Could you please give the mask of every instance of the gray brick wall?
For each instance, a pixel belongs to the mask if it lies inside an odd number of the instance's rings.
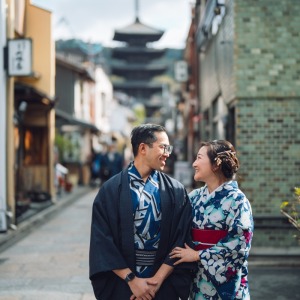
[[[280,205],[282,201],[291,199],[293,195],[293,188],[300,185],[300,17],[300,0],[283,0],[279,1],[269,0],[227,0],[226,5],[226,15],[217,34],[210,42],[205,52],[201,54],[201,111],[212,110],[212,103],[218,95],[222,95],[226,104],[236,106],[236,146],[241,163],[239,178],[240,186],[251,202],[253,210],[256,226],[253,245],[265,247],[286,247],[298,245],[294,237],[297,232],[280,213]],[[202,122],[201,131],[204,137],[206,123]],[[211,139],[217,138],[211,135]]]
[[[240,176],[240,186],[251,202],[256,226],[253,242],[253,246],[286,246],[297,246],[296,240],[293,236],[297,234],[296,230],[288,223],[286,218],[281,215],[280,210],[280,206],[281,202],[292,198],[293,192],[293,188],[300,185],[300,103],[299,99],[243,98],[238,100],[237,111],[237,148],[241,163]]]
[[[240,174],[243,188],[253,204],[253,211],[256,216],[262,215],[279,216],[280,214],[279,208],[282,201],[291,199],[294,187],[300,184],[300,103],[299,99],[271,99],[269,98],[261,99],[246,98],[239,100],[237,112],[237,148],[241,163]]]
[[[300,1],[294,0],[282,0],[278,1],[270,0],[235,0],[235,62],[237,93],[237,98],[246,97],[294,97],[300,95]]]

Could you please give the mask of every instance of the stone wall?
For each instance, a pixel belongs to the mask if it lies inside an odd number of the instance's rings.
[[[238,98],[251,96],[259,98],[266,97],[275,98],[300,97],[300,23],[299,19],[300,11],[300,1],[290,0],[273,1],[273,0],[236,0],[235,5],[235,73]]]
[[[280,213],[280,206],[281,202],[291,199],[293,195],[293,188],[300,185],[300,99],[244,98],[238,101],[237,110],[237,147],[241,165],[239,176],[240,186],[251,202],[256,226],[256,236],[254,240],[254,245],[261,246],[267,245],[268,246],[289,246],[296,245],[296,241],[292,236],[297,233]]]
[[[275,1],[271,0],[225,0],[226,12],[218,31],[209,43],[204,53],[200,53],[200,73],[201,107],[204,118],[201,127],[202,137],[213,139],[218,138],[212,129],[213,117],[213,103],[218,97],[222,97],[228,108],[235,107],[235,144],[241,163],[239,182],[240,186],[251,202],[255,220],[255,232],[253,245],[259,247],[292,247],[298,245],[293,237],[297,232],[280,212],[280,202],[292,199],[294,186],[300,186],[300,23],[299,19],[300,11],[300,1],[290,0]]]
[[[244,0],[235,0],[235,70],[237,107],[236,124],[236,142],[242,166],[241,171],[241,186],[251,201],[256,222],[256,234],[253,242],[255,246],[296,246],[296,241],[293,237],[295,230],[280,213],[280,205],[282,201],[291,199],[293,195],[293,188],[300,185],[300,44],[299,40],[300,24],[299,20],[300,2],[291,0],[276,1],[266,0],[256,0],[251,2]]]

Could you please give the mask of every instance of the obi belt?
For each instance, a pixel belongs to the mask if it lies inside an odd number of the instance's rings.
[[[228,230],[218,230],[204,229],[200,229],[192,228],[192,238],[195,243],[195,249],[199,251],[199,250],[203,250],[211,247],[218,243],[218,242],[228,234]]]

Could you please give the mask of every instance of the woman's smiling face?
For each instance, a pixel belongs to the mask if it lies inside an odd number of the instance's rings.
[[[205,182],[210,178],[215,175],[212,169],[212,165],[209,158],[207,154],[207,146],[202,146],[199,150],[196,159],[192,165],[195,170],[194,179],[196,181],[200,181]]]

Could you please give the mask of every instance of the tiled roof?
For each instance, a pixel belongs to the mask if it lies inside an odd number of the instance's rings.
[[[138,18],[137,18],[134,23],[131,24],[120,29],[116,29],[115,32],[115,36],[118,35],[148,35],[153,36],[153,35],[161,37],[164,33],[164,31],[163,30],[159,30],[144,24],[140,22]]]

